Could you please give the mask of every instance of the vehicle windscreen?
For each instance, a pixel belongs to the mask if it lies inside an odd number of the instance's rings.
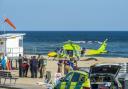
[[[116,74],[119,69],[119,66],[111,65],[112,66],[105,65],[103,66],[92,67],[90,71],[91,74],[98,73],[103,73]]]

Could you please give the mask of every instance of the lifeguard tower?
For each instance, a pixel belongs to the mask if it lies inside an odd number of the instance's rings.
[[[0,35],[0,54],[2,55],[6,55],[8,57],[12,57],[10,58],[17,57],[19,56],[19,54],[23,55],[23,36],[26,34],[16,33],[6,33],[8,34],[4,34]]]

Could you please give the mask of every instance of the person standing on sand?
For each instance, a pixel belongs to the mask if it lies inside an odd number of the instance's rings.
[[[78,69],[77,62],[78,61],[74,60],[74,66],[73,70],[77,70]]]
[[[81,53],[81,57],[84,57],[85,53],[85,50],[87,49],[83,48],[82,47]]]
[[[70,65],[67,59],[66,61],[65,59],[64,64],[64,74],[66,75],[70,70]]]
[[[22,62],[23,64],[23,56],[22,58],[21,54],[19,54],[19,60],[18,58],[19,66],[19,77],[22,77],[23,75]]]
[[[45,71],[46,71],[47,59],[46,59],[42,56],[40,56],[39,61],[38,67],[39,69],[40,74],[40,78],[43,78]]]
[[[31,77],[33,78],[37,78],[37,74],[38,66],[38,59],[37,61],[36,56],[33,56],[30,62],[31,69],[32,75]]]
[[[59,60],[58,63],[58,72],[61,73],[62,73],[62,68],[63,60]]]
[[[26,67],[27,65],[25,64],[28,64],[24,61],[23,60],[22,67],[23,73],[23,77],[25,77],[26,73],[25,75],[26,71]]]
[[[24,76],[27,77],[28,70],[29,66],[28,62],[28,58],[25,56],[23,60],[23,61],[25,64]]]
[[[33,56],[31,56],[29,63],[30,67],[31,79],[33,77],[32,70],[32,60]]]

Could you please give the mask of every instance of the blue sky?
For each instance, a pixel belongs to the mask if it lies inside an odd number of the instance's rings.
[[[17,29],[17,31],[28,31],[32,30],[35,31],[40,30],[38,31],[51,30],[55,30],[59,31],[66,30],[66,31],[73,30],[78,31],[80,30],[85,31],[89,30],[90,31],[103,30],[101,31],[107,30],[120,31],[124,30],[128,31],[128,0],[0,0],[0,18],[1,20],[3,15],[11,19],[14,24],[16,25]],[[6,26],[6,29],[13,29],[7,26]]]

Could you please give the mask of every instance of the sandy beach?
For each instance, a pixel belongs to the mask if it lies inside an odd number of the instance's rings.
[[[95,1],[87,0],[25,0],[0,0],[0,38],[0,89],[50,89],[52,85],[54,88],[61,89],[118,89],[128,89],[128,11],[127,13],[128,5],[127,6],[128,0],[93,0]],[[95,65],[100,64],[102,65]]]
[[[109,58],[99,57],[95,57],[97,60],[98,61],[92,60],[85,61],[90,57],[83,57],[79,60],[81,61],[78,61],[78,67],[90,67],[91,65],[105,63],[113,63],[111,64],[116,63],[128,63],[128,58],[123,58],[117,57]],[[28,77],[26,78],[19,78],[17,81],[16,85],[11,85],[11,87],[15,87],[13,89],[17,88],[20,89],[46,89],[45,86],[40,86],[36,83],[39,82],[43,81],[43,79],[39,78],[37,78],[33,79],[35,78],[30,78],[30,71],[29,69]],[[54,81],[54,77],[56,76],[54,76],[57,71],[57,61],[48,60],[47,64],[46,71],[51,71],[52,77],[52,81]],[[18,76],[18,70],[12,70],[11,72],[17,76]],[[5,88],[0,88],[0,89],[4,89]],[[9,83],[9,80],[8,81]]]
[[[92,57],[94,58],[98,59],[96,60],[98,61],[92,60],[85,61],[90,57],[83,57],[79,60],[81,61],[78,61],[78,67],[89,67],[95,64],[108,63],[112,64],[110,63],[114,64],[115,63],[128,63],[128,58],[124,58],[116,57],[111,58],[107,57],[109,58],[105,57],[107,58],[103,57]],[[47,70],[47,71],[51,71],[52,75],[53,77],[54,75],[57,71],[57,61],[48,61]]]

